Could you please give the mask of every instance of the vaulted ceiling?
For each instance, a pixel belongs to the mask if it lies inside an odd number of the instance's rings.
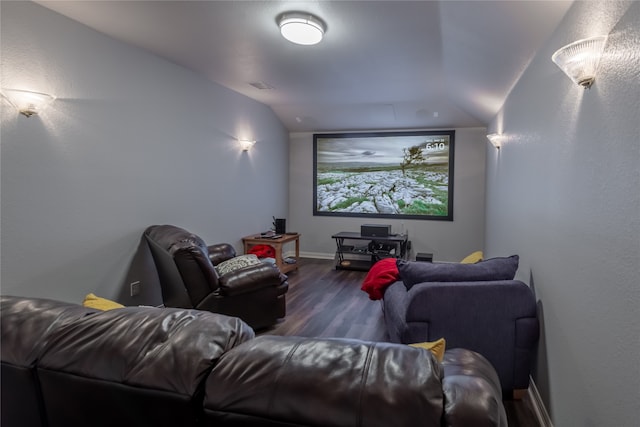
[[[92,1],[37,1],[42,5],[114,38],[147,50],[196,72],[208,79],[270,106],[289,131],[366,130],[486,126],[494,116],[538,49],[547,41],[571,5],[570,1]],[[295,45],[280,36],[275,17],[286,11],[309,11],[327,23],[325,39],[316,46]]]

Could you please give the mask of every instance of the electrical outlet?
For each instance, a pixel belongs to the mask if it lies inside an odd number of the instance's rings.
[[[133,296],[137,296],[140,294],[141,290],[141,282],[139,281],[135,281],[130,284],[130,294],[133,298]]]

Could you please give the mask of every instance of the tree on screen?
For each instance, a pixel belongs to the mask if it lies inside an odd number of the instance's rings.
[[[405,176],[406,168],[410,165],[415,165],[422,164],[425,160],[421,146],[413,146],[408,148],[403,148],[403,160],[400,164],[401,169],[404,177]]]

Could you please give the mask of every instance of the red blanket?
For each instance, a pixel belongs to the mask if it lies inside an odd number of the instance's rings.
[[[385,258],[375,263],[369,271],[362,285],[361,289],[369,294],[369,298],[372,300],[377,300],[382,299],[385,290],[390,285],[399,279],[399,274],[395,258]]]
[[[254,254],[260,258],[275,258],[275,250],[272,246],[268,245],[254,245],[248,250],[248,254]]]

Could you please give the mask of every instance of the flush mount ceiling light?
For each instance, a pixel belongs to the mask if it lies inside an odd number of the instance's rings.
[[[552,56],[552,60],[572,81],[585,88],[590,88],[595,79],[596,72],[607,38],[605,35],[591,38],[580,40],[563,47],[555,52]]]
[[[288,12],[283,14],[279,17],[278,22],[282,36],[286,39],[294,43],[302,45],[313,45],[319,43],[322,39],[326,30],[325,24],[318,18],[308,13],[296,12]]]
[[[48,94],[30,91],[14,89],[2,89],[2,96],[22,114],[29,117],[40,112],[50,103],[56,98]]]

